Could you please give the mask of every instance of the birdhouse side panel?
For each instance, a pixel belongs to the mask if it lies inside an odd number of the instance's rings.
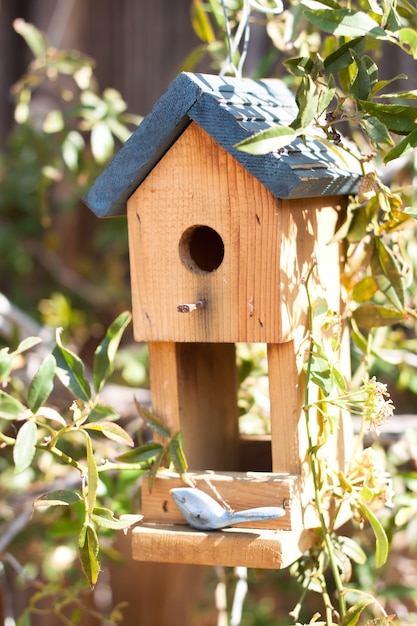
[[[141,341],[214,342],[255,341],[277,343],[288,339],[288,328],[283,328],[281,317],[279,226],[277,200],[231,156],[193,122],[155,167],[128,202],[128,214],[132,293],[135,337]]]

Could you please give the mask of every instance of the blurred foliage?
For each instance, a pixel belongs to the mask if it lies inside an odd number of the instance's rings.
[[[82,195],[92,183],[121,143],[125,142],[141,119],[126,112],[126,104],[116,90],[108,88],[99,94],[94,74],[94,61],[73,50],[55,50],[34,26],[20,19],[15,21],[14,28],[25,40],[35,57],[24,76],[13,87],[16,125],[0,158],[0,246],[2,250],[0,261],[0,287],[14,303],[45,322],[72,328],[78,336],[76,341],[87,342],[90,328],[97,338],[114,316],[131,303],[129,292],[126,222],[124,218],[99,222],[81,203]],[[39,311],[37,305],[40,298],[42,302]]]
[[[101,559],[107,554],[108,558],[118,558],[110,541],[112,532],[119,530],[125,531],[142,519],[142,515],[132,512],[139,509],[140,476],[149,472],[150,483],[161,465],[173,468],[182,476],[187,468],[182,452],[180,434],[173,434],[145,408],[136,402],[139,419],[134,416],[123,427],[117,410],[101,401],[101,392],[113,374],[116,356],[123,333],[131,321],[130,313],[124,312],[112,323],[95,351],[92,372],[87,376],[85,365],[76,354],[64,346],[57,330],[55,347],[42,361],[24,393],[16,396],[13,380],[26,352],[36,349],[41,340],[34,337],[23,340],[15,351],[5,348],[0,351],[0,435],[2,484],[0,491],[0,549],[3,564],[11,568],[35,589],[29,604],[19,620],[19,624],[29,624],[32,613],[51,614],[63,623],[77,623],[78,619],[67,617],[68,609],[96,616],[96,611],[83,604],[82,594],[87,588],[77,582],[77,555],[88,585],[93,589],[98,581]],[[45,540],[40,540],[45,551],[41,560],[21,553],[21,546],[26,549],[39,525],[48,529]],[[60,411],[53,407],[57,381],[69,392],[69,406]],[[99,618],[111,623],[121,621],[120,607],[111,608],[111,616]],[[149,429],[157,432],[165,444],[148,441]],[[22,533],[33,511],[35,524]],[[50,606],[40,608],[45,599]]]

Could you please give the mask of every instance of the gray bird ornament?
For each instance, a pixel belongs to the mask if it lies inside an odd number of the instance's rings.
[[[215,500],[207,494],[197,488],[181,487],[171,489],[170,492],[178,508],[187,522],[194,528],[198,530],[217,530],[237,524],[251,522],[256,522],[278,518],[285,515],[285,509],[280,507],[261,507],[238,511],[227,510],[223,507]]]

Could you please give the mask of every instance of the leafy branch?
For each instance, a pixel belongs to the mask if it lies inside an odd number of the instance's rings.
[[[78,356],[62,344],[59,329],[56,334],[56,345],[52,353],[44,359],[29,386],[25,405],[11,392],[0,390],[0,420],[5,427],[0,433],[2,447],[11,449],[16,473],[23,473],[36,463],[36,455],[49,454],[61,463],[76,470],[79,475],[80,489],[61,488],[39,495],[33,503],[34,511],[41,511],[51,507],[71,507],[83,502],[84,514],[78,538],[79,556],[84,573],[92,588],[96,584],[99,573],[99,543],[98,530],[126,530],[141,519],[142,515],[126,513],[117,517],[112,510],[99,504],[99,488],[100,476],[103,472],[124,470],[135,471],[137,477],[146,472],[151,472],[151,481],[162,463],[172,463],[182,475],[186,470],[186,463],[183,457],[179,433],[173,436],[148,410],[136,403],[142,421],[169,440],[166,446],[158,442],[143,443],[137,447],[128,432],[114,420],[118,417],[113,408],[100,403],[100,393],[113,372],[116,354],[123,334],[131,319],[131,314],[125,311],[110,326],[95,352],[91,383],[86,377],[84,364]],[[10,353],[7,347],[0,351],[1,382],[4,387],[8,383],[15,359],[38,343],[38,339],[30,338],[20,343],[15,351]],[[63,415],[48,405],[56,378],[75,396],[67,415]],[[95,438],[98,434],[104,442],[132,449],[128,452],[115,454],[114,460],[100,459]],[[75,447],[76,457],[68,452],[68,441],[78,440],[82,437],[84,453],[80,453],[79,446]],[[12,437],[13,425],[18,433]]]

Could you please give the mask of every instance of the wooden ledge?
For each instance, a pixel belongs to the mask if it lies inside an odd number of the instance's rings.
[[[218,565],[233,567],[240,566],[255,568],[279,569],[287,567],[303,553],[314,542],[314,531],[284,531],[257,529],[232,528],[219,531],[203,532],[194,530],[187,526],[142,524],[135,527],[132,532],[132,554],[134,560],[158,562],[191,564]]]
[[[187,474],[199,489],[203,490],[222,504],[227,503],[234,511],[265,506],[273,506],[284,507],[287,515],[273,520],[251,523],[250,527],[253,528],[289,531],[301,526],[301,514],[299,500],[300,477],[296,475],[264,472],[194,472]],[[171,496],[169,489],[186,486],[177,473],[167,472],[159,472],[154,482],[150,494],[147,479],[144,480],[142,492],[142,510],[145,523],[187,525]],[[247,528],[247,524],[243,524],[241,528]]]

